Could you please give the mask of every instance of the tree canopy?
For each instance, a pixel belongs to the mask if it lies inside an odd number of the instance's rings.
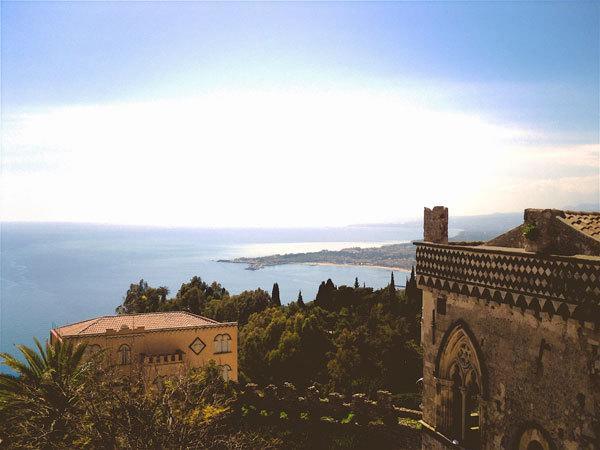
[[[275,282],[271,295],[260,288],[232,295],[216,281],[209,285],[198,276],[183,284],[173,299],[166,299],[153,293],[165,291],[150,287],[142,280],[139,285],[132,285],[118,311],[129,312],[148,312],[152,310],[185,310],[224,322],[239,322],[239,356],[240,380],[262,384],[288,381],[302,387],[317,382],[331,389],[346,393],[359,392],[372,393],[379,389],[386,389],[396,393],[410,393],[416,390],[415,383],[421,375],[420,334],[420,293],[414,280],[407,283],[408,291],[396,290],[392,273],[389,286],[380,290],[359,286],[357,278],[353,286],[336,286],[330,278],[321,283],[314,301],[305,303],[300,291],[297,301],[284,306],[280,306],[279,287]],[[155,295],[158,301],[142,300]]]

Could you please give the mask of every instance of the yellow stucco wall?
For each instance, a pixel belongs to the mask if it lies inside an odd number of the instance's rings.
[[[134,373],[142,368],[146,376],[150,379],[160,376],[175,374],[186,368],[200,368],[212,360],[219,366],[230,365],[229,379],[237,381],[238,377],[238,332],[237,325],[226,324],[215,326],[171,330],[149,331],[125,330],[95,335],[68,337],[62,338],[78,342],[85,342],[88,346],[99,345],[106,355],[107,364],[118,366],[121,371],[128,373]],[[162,357],[160,363],[142,363],[141,355],[174,355],[178,351],[184,352],[183,361],[163,362]],[[220,334],[227,334],[231,337],[230,352],[226,353],[215,353],[215,337]],[[124,343],[131,348],[131,364],[121,366],[119,349]],[[197,355],[189,347],[197,337],[207,346]],[[51,340],[56,338],[51,335]]]

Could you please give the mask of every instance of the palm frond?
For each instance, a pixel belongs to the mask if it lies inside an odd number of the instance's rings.
[[[48,367],[44,362],[43,358],[33,349],[27,346],[23,345],[17,345],[17,347],[22,354],[26,360],[28,364],[31,371],[35,374],[36,378],[41,378],[44,373]]]
[[[32,379],[36,378],[36,372],[28,365],[18,359],[12,355],[7,353],[0,353],[0,358],[4,359],[0,364],[8,367],[22,376]]]

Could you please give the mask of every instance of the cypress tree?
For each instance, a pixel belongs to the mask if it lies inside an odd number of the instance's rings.
[[[325,283],[323,280],[320,285],[317,292],[315,300],[315,304],[322,307],[325,305],[326,292]]]
[[[357,276],[355,279],[354,288],[357,289],[360,287],[359,282]]]
[[[274,283],[272,291],[271,300],[272,298],[272,303],[277,306],[281,306],[280,293],[278,283]]]
[[[302,308],[306,307],[305,306],[305,303],[303,301],[302,293],[300,289],[298,296],[297,302],[299,307]]]
[[[416,278],[414,266],[413,266],[411,271],[411,275],[409,279],[406,284],[406,288],[405,290],[408,301],[412,304],[421,304],[421,290],[417,288],[417,283]]]
[[[315,304],[325,309],[329,309],[333,305],[333,301],[336,290],[336,288],[331,279],[329,279],[325,282],[322,282],[319,287],[315,300]]]
[[[396,293],[394,275],[393,270],[391,274],[391,279],[390,283],[389,288],[390,297],[393,299],[394,298]]]

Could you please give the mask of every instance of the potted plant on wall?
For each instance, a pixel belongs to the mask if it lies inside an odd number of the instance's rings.
[[[539,235],[539,231],[537,226],[535,222],[531,221],[524,224],[522,230],[522,234],[524,238],[525,244],[524,246],[526,251],[533,252],[539,252],[539,246],[537,240]]]

